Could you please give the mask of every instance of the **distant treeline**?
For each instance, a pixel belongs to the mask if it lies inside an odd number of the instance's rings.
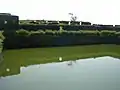
[[[18,29],[24,29],[29,31],[34,30],[34,31],[42,29],[40,30],[47,30],[45,29],[50,30],[59,30],[60,26],[61,27],[65,30],[69,30],[67,31],[72,30],[70,31],[77,30],[112,30],[119,31],[120,29],[120,25],[114,25],[116,26],[110,25],[94,24],[89,23],[91,22],[76,21],[75,22],[71,21],[53,21],[37,20],[19,20],[19,23],[17,24],[18,21],[16,19],[16,23],[13,23],[14,21],[15,20],[11,21],[13,20],[10,21],[9,20],[7,24],[6,21],[1,21],[0,24],[0,28],[1,30],[10,31],[14,31]]]
[[[19,29],[33,30],[37,30],[39,29],[46,30],[46,29],[50,30],[48,29],[53,30],[59,30],[60,26],[62,26],[64,30],[114,30],[119,31],[120,29],[120,25],[114,25],[116,26],[110,25],[95,24],[91,24],[90,22],[76,21],[72,22],[74,21],[53,21],[39,20],[20,20],[19,23]]]
[[[44,25],[91,25],[91,23],[90,22],[76,21],[57,21],[43,20],[19,20],[19,24],[31,24],[42,25],[46,24]]]
[[[31,31],[32,30],[36,30],[34,31],[42,29],[40,30],[47,30],[45,29],[50,30],[59,30],[61,26],[64,30],[112,30],[119,31],[120,29],[120,25],[114,25],[116,26],[110,25],[35,25],[31,24],[33,25],[21,24],[23,25],[19,25],[19,29],[23,29]]]

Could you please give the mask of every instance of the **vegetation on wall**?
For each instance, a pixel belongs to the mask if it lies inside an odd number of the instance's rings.
[[[70,30],[72,31],[63,30],[61,27],[60,30],[39,30],[35,31],[33,30],[29,31],[22,29],[10,32],[6,32],[5,34],[6,40],[5,38],[4,44],[5,48],[25,48],[40,47],[59,46],[76,45],[82,45],[99,44],[120,44],[120,32],[114,31],[105,30],[101,31],[95,30]]]
[[[0,31],[0,53],[1,53],[3,48],[3,44],[5,37],[3,36],[3,32],[5,31]]]
[[[104,30],[100,31],[96,30],[76,30],[78,31],[73,30],[69,31],[65,30],[62,30],[62,29],[58,31],[59,30],[41,30],[33,31],[29,31],[22,29],[18,30],[16,32],[17,35],[26,36],[35,35],[33,34],[42,35],[72,35],[87,36],[102,36],[100,37],[107,36],[116,36],[116,37],[120,36],[120,32],[114,31]]]

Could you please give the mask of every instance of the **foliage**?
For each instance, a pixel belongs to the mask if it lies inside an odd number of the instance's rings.
[[[116,31],[103,30],[100,32],[100,36],[116,36]]]
[[[43,30],[40,30],[36,31],[31,31],[29,32],[31,36],[32,35],[45,35],[45,32]]]
[[[100,31],[96,30],[79,30],[77,31],[73,30],[69,31],[65,30],[62,29],[62,25],[60,29],[61,30],[41,30],[33,31],[35,30],[29,31],[22,29],[16,31],[17,36],[18,35],[25,36],[35,35],[33,34],[42,35],[74,35],[89,36],[116,36],[116,37],[120,36],[120,32],[112,31],[104,30]]]
[[[3,40],[5,39],[4,34],[3,36],[4,31],[0,31],[0,39]]]
[[[16,34],[22,36],[29,36],[30,34],[30,32],[26,30],[22,29],[21,29],[17,31],[16,30]]]
[[[86,31],[81,31],[81,35],[86,36],[99,36],[99,34],[100,32],[96,30],[97,31],[90,30],[92,31],[86,30],[88,31],[84,30]]]
[[[116,32],[116,36],[119,37],[120,37],[120,32]]]
[[[69,13],[70,16],[71,14],[71,21],[76,21],[77,20],[77,16],[74,16],[73,13]]]
[[[5,40],[5,42],[4,46],[7,48],[26,48],[37,47],[54,46],[59,46],[72,45],[89,44],[105,44],[103,43],[108,44],[120,44],[120,40],[119,35],[120,37],[120,32],[104,30],[105,31],[91,30],[71,30],[71,31],[60,29],[62,30],[39,30],[35,31],[33,30],[29,31],[22,29],[20,30],[18,30],[14,33],[13,34],[9,32],[7,34],[7,40]]]
[[[4,34],[3,36],[4,31],[0,31],[0,54],[2,51],[3,47],[3,43],[5,39]]]

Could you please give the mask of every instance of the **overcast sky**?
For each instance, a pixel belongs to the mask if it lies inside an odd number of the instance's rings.
[[[120,1],[118,0],[0,0],[0,13],[10,13],[15,15],[19,15],[19,18],[22,19],[37,19],[54,20],[70,20],[70,16],[67,14],[70,13],[70,12],[77,16],[79,21],[90,21],[91,23],[102,24],[113,24],[111,25],[119,24],[120,26]]]

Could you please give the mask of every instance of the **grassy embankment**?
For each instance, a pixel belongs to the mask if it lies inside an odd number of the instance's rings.
[[[74,60],[82,58],[93,57],[103,56],[107,56],[120,57],[120,45],[88,45],[84,46],[77,46],[61,47],[45,48],[26,49],[14,50],[8,50],[4,52],[4,57],[5,61],[11,63],[15,65],[16,62],[19,63],[24,66],[25,64],[25,66],[29,64],[36,64],[53,62],[57,62],[59,61],[58,58],[61,57],[63,58],[63,62],[65,60]]]

